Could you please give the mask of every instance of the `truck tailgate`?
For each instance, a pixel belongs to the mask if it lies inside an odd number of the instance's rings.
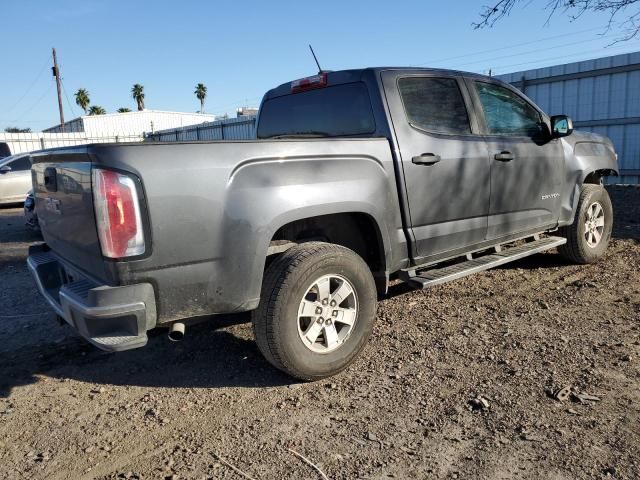
[[[97,278],[104,278],[106,273],[98,238],[93,202],[91,173],[92,159],[86,152],[86,148],[72,148],[34,154],[32,170],[36,212],[39,220],[44,240],[52,250],[69,263],[79,266],[89,274]]]

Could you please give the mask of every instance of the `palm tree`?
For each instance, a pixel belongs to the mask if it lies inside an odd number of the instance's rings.
[[[133,99],[137,102],[138,111],[142,111],[145,107],[144,102],[145,95],[143,86],[139,84],[134,84],[131,91]]]
[[[89,115],[102,115],[106,114],[106,110],[102,107],[100,106],[94,105],[90,107],[88,111]]]
[[[194,92],[194,93],[200,102],[201,106],[200,113],[204,113],[204,104],[207,93],[207,87],[202,83],[198,83]]]
[[[87,114],[90,102],[89,93],[86,89],[80,88],[75,94],[75,103]]]
[[[126,107],[122,107],[117,110],[118,113],[127,113],[132,111],[128,108]]]

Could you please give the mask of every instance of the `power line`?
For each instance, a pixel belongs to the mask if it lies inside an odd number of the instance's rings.
[[[43,72],[48,68],[49,62],[48,57],[47,60],[35,78],[24,93],[6,112],[8,113],[12,111],[30,92],[33,87],[41,77]]]
[[[63,80],[61,77],[61,83],[64,94],[70,108],[72,112],[74,117],[77,117],[77,115],[74,108],[72,103],[70,102],[69,97],[66,90],[64,86]]]
[[[472,65],[480,63],[484,63],[507,58],[511,58],[523,55],[526,55],[534,53],[537,53],[541,50],[537,49],[538,50],[531,50],[522,52],[518,52],[513,54],[485,59],[475,61],[457,65],[457,67]],[[619,35],[610,35],[608,36],[602,36],[604,37],[589,40],[585,40],[564,44],[563,43],[563,47],[578,45],[590,42],[599,41],[599,40],[617,36]]]
[[[416,66],[421,66],[432,65],[433,63],[446,62],[451,60],[484,54],[513,49],[518,47],[541,43],[549,41],[603,29],[599,28],[590,28],[582,31],[557,35],[522,43],[494,49],[487,50],[444,59],[437,60],[426,64],[419,64]],[[520,52],[504,56],[500,56],[457,65],[455,69],[466,65],[470,65],[519,56],[538,52],[538,50],[529,50],[531,51]],[[606,36],[564,44],[563,46],[568,46],[581,44],[587,42],[592,42],[616,36],[614,34]],[[224,110],[228,107],[237,107],[242,101],[238,101],[222,106],[218,106],[219,110]],[[262,99],[262,96],[252,98],[250,103]]]
[[[33,110],[36,106],[40,104],[40,103],[46,95],[50,93],[53,88],[54,84],[50,82],[49,86],[36,101],[34,104],[25,111],[23,113],[21,116],[13,120],[10,121],[12,122],[18,122]]]
[[[494,49],[485,50],[453,57],[449,57],[431,61],[428,63],[416,65],[419,66],[428,66],[436,63],[449,61],[469,57],[473,57],[487,53],[493,53],[497,51],[502,51],[544,42],[561,38],[578,35],[598,30],[602,30],[602,28],[592,28],[590,29],[548,37],[518,44],[511,45]]]
[[[594,50],[586,51],[570,55],[565,55],[545,58],[543,59],[520,63],[493,67],[493,70],[502,69],[509,69],[515,67],[523,66],[563,59],[565,60],[569,58],[581,57],[587,55],[591,55],[595,53],[599,53],[603,51],[603,49]],[[607,52],[618,51],[628,49],[631,45],[627,45],[612,49],[606,49]],[[625,52],[620,54],[631,53],[632,52]],[[640,45],[640,44],[633,44],[636,45]],[[580,60],[574,60],[577,61],[582,61]],[[540,68],[545,68],[543,67],[537,67]]]

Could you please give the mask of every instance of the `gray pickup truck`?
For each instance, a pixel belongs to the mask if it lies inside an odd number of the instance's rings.
[[[284,84],[267,92],[260,107],[256,140],[129,144],[104,144],[49,150],[33,154],[33,190],[45,243],[31,248],[28,264],[39,289],[57,313],[91,343],[105,350],[116,351],[145,346],[149,329],[168,326],[171,339],[180,339],[189,320],[211,315],[251,311],[256,342],[269,363],[295,377],[310,380],[330,376],[347,367],[364,347],[374,325],[377,298],[386,293],[390,279],[405,281],[417,288],[425,288],[557,247],[561,255],[576,263],[591,263],[602,257],[610,239],[613,215],[611,202],[602,184],[603,177],[617,174],[617,156],[610,140],[594,134],[573,132],[572,120],[565,116],[549,117],[519,91],[495,79],[461,72],[410,68],[371,68],[328,72]]]

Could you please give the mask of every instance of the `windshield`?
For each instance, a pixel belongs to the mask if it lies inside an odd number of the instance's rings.
[[[374,133],[375,123],[371,106],[371,102],[366,85],[360,82],[327,87],[315,90],[273,98],[265,102],[261,109],[257,134],[259,139],[272,138],[302,137],[313,138],[363,135]]]

